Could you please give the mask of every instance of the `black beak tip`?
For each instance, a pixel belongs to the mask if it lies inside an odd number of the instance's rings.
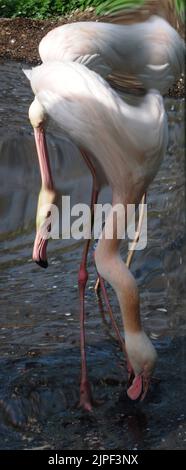
[[[45,269],[48,268],[48,262],[49,261],[45,260],[40,259],[39,261],[35,261],[36,263],[37,264],[41,267]]]

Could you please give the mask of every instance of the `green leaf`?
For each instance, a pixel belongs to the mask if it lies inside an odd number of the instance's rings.
[[[100,5],[97,7],[96,12],[99,15],[107,14],[111,14],[121,10],[128,9],[134,9],[137,7],[139,7],[145,3],[145,0],[107,0],[103,2],[100,2]]]

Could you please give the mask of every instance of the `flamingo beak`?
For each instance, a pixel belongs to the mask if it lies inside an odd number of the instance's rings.
[[[129,379],[129,387],[127,391],[127,394],[130,399],[134,401],[136,400],[143,401],[148,391],[150,383],[150,377],[145,374],[145,372],[142,372],[142,373],[136,376],[132,375],[134,376],[131,375]]]
[[[43,268],[47,268],[48,266],[46,250],[49,236],[51,231],[51,211],[52,205],[57,202],[57,191],[53,190],[45,189],[42,187],[39,195],[38,202],[36,222],[37,231],[34,245],[33,254],[33,260]]]
[[[127,386],[128,386],[127,393],[128,396],[131,400],[136,401],[136,400],[143,401],[148,391],[150,384],[150,375],[148,371],[147,373],[146,367],[144,367],[144,371],[142,373],[135,376],[135,374],[128,357],[127,352],[126,355],[126,361],[128,377],[128,381]]]
[[[37,232],[35,239],[34,245],[32,258],[39,266],[43,268],[47,268],[48,266],[47,256],[46,252],[47,244],[47,240],[43,240],[42,236],[41,236],[40,232]]]
[[[37,231],[33,251],[33,260],[43,268],[47,268],[48,266],[46,248],[47,250],[48,237],[51,227],[49,218],[50,214],[50,205],[55,203],[56,197],[56,192],[54,188],[49,160],[45,134],[43,127],[41,125],[34,129],[35,140],[37,151],[41,175],[42,183],[42,187],[39,195],[37,213],[36,223]]]

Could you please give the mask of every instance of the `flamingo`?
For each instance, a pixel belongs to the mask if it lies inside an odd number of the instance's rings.
[[[113,216],[115,206],[120,203],[125,209],[128,204],[138,204],[157,172],[167,147],[168,132],[167,127],[167,121],[162,98],[159,91],[150,89],[143,98],[140,106],[132,106],[126,103],[99,74],[76,62],[61,62],[57,61],[43,64],[29,71],[25,72],[30,81],[35,98],[29,109],[29,117],[34,130],[36,145],[40,166],[42,185],[39,203],[47,202],[51,204],[55,201],[56,193],[50,166],[45,135],[45,130],[47,119],[51,119],[79,148],[93,175],[93,191],[91,205],[93,224],[94,207],[100,188],[106,183],[112,188],[112,208],[108,216],[101,236],[95,250],[95,261],[98,274],[112,286],[116,293],[120,306],[124,329],[126,351],[132,372],[128,395],[131,399],[144,398],[149,386],[151,375],[155,365],[157,355],[154,347],[142,327],[140,317],[139,294],[135,279],[121,258],[119,250],[122,237],[126,223],[123,212],[118,214],[117,221]],[[89,241],[86,242],[78,277],[80,295],[81,359],[80,405],[86,410],[91,410],[93,403],[86,362],[84,319],[84,294],[88,275],[86,267]],[[39,220],[34,248],[34,259],[42,265],[46,264],[46,241],[42,236],[42,224]],[[113,236],[110,240],[106,236],[106,232],[111,226],[113,221]],[[48,209],[45,217],[47,221]]]
[[[56,60],[63,62],[74,61],[80,63],[93,70],[106,79],[115,90],[122,96],[128,83],[133,87],[141,84],[146,91],[152,88],[159,90],[162,94],[167,92],[169,88],[179,77],[183,69],[185,49],[183,41],[175,30],[166,19],[173,19],[172,10],[174,10],[172,0],[161,3],[160,13],[164,18],[155,15],[140,23],[126,25],[127,16],[123,8],[125,2],[119,2],[119,9],[113,10],[117,5],[107,1],[107,14],[98,18],[99,22],[81,22],[63,25],[52,30],[42,39],[39,45],[39,53],[43,63],[50,63]],[[100,288],[117,337],[122,350],[126,353],[125,345],[114,318],[103,280],[99,274],[95,287],[98,303],[102,314],[104,315],[103,306],[100,295]],[[97,200],[97,193],[95,173],[86,155],[83,156],[93,177],[93,184],[92,201]],[[129,268],[131,263],[137,238],[133,244],[133,248],[129,253],[126,264]],[[143,205],[146,199],[146,193],[142,199],[142,208],[140,216],[141,222],[143,215]],[[129,378],[131,382],[131,367],[127,359]],[[156,1],[153,2],[154,12],[157,12]],[[140,222],[136,233],[140,234]],[[105,7],[102,1],[103,11]],[[45,261],[42,265],[47,266]]]
[[[123,24],[126,20],[126,14],[122,7],[122,1],[119,2],[119,10],[116,2],[107,1],[106,4],[109,14],[99,17],[99,21],[71,23],[53,29],[42,39],[39,45],[39,54],[43,63],[50,63],[57,60],[63,62],[75,61],[98,73],[109,82],[112,87],[122,96],[128,85],[134,89],[134,84],[142,87],[147,91],[152,88],[159,90],[161,94],[166,93],[174,82],[180,77],[184,67],[185,46],[183,41],[177,32],[165,18],[154,15],[143,22],[128,25]],[[120,344],[123,350],[122,339],[116,326],[103,282],[99,277],[94,289],[99,298],[99,287],[101,287],[111,320]],[[173,5],[172,1],[162,1],[161,6],[161,12],[165,17],[169,17],[170,10]],[[127,259],[127,265],[129,268],[134,251],[131,250]],[[143,195],[141,215],[143,213],[143,204],[147,195]],[[100,1],[104,12],[105,3]],[[91,172],[94,178],[90,165],[88,165]]]
[[[103,22],[80,22],[63,25],[53,29],[42,39],[39,45],[39,53],[43,63],[58,61],[66,62],[73,61],[80,63],[95,71],[108,80],[112,87],[116,89],[121,93],[126,89],[127,81],[130,77],[137,80],[145,90],[156,89],[162,94],[166,93],[171,86],[180,76],[184,67],[185,49],[184,42],[177,32],[164,18],[154,15],[144,22],[127,25],[115,24]],[[119,12],[117,16],[118,20],[122,17],[122,12]]]

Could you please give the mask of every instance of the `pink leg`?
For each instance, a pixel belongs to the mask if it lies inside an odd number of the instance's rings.
[[[99,310],[102,320],[108,332],[108,334],[111,338],[115,340],[115,338],[110,331],[110,325],[107,320],[102,299],[100,291],[101,289],[100,282],[97,291],[96,289],[96,294]]]
[[[112,326],[116,334],[116,336],[120,345],[121,349],[126,355],[125,344],[124,340],[121,335],[113,314],[105,286],[103,278],[99,275],[98,276],[100,286],[103,296],[111,321]],[[85,161],[91,172],[93,180],[93,187],[91,203],[91,214],[92,218],[91,223],[91,228],[93,228],[94,220],[94,206],[97,202],[98,196],[98,188],[95,169],[94,168],[86,153],[82,150],[81,151],[82,155]],[[102,303],[101,298],[99,295],[99,292],[97,292],[98,301],[102,316],[104,316],[104,311],[102,307]],[[130,369],[130,365],[127,357],[127,366],[128,370]],[[87,257],[90,241],[88,241],[87,246],[88,244],[86,257]],[[88,279],[87,277],[86,281],[86,283]],[[86,251],[86,246],[85,249]]]
[[[92,401],[91,390],[88,378],[87,364],[86,360],[85,339],[85,324],[84,326],[85,318],[85,313],[84,302],[85,290],[88,278],[88,273],[86,268],[87,264],[87,260],[90,243],[90,238],[86,243],[84,249],[82,259],[80,266],[78,277],[79,292],[80,298],[80,336],[81,358],[81,370],[80,393],[80,405],[86,410],[91,411],[92,407]],[[97,183],[96,174],[93,166],[86,153],[82,149],[81,151],[82,155],[85,161],[91,172],[93,179],[93,185],[91,201],[91,227],[93,227],[94,219],[94,204],[96,204],[99,192]]]
[[[85,325],[84,327],[85,317],[84,298],[86,285],[88,278],[88,273],[86,269],[86,265],[88,250],[88,244],[87,242],[85,247],[82,260],[79,271],[78,278],[79,291],[80,301],[80,337],[81,359],[81,371],[80,394],[80,406],[89,411],[91,411],[92,407],[92,401],[90,385],[88,379],[87,365],[86,361],[85,340]]]
[[[102,291],[102,292],[106,306],[107,309],[110,317],[112,326],[115,332],[121,349],[126,357],[127,366],[128,376],[128,384],[130,384],[133,377],[134,377],[134,373],[131,365],[129,361],[125,346],[125,342],[121,335],[117,324],[114,317],[110,304],[105,286],[103,278],[98,274],[99,284]]]
[[[98,274],[99,278],[100,286],[102,292],[106,307],[108,311],[111,321],[112,325],[117,337],[119,343],[122,351],[123,350],[125,353],[125,343],[121,335],[117,324],[114,317],[110,304],[105,286],[105,284],[103,278],[99,275]]]

